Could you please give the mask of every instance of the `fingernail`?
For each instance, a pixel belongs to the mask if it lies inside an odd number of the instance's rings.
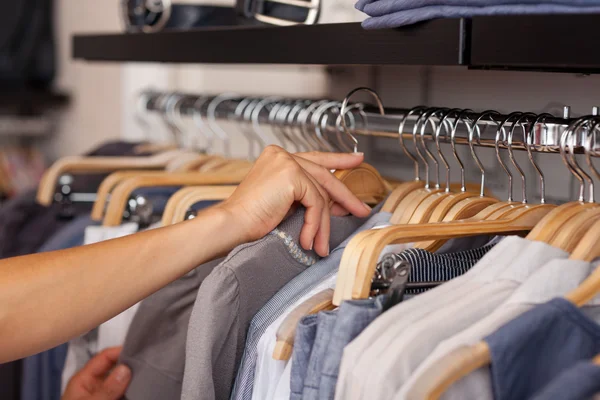
[[[310,250],[312,251],[313,250],[314,242],[314,238],[311,242],[309,249]]]
[[[364,153],[362,152],[354,152],[350,154],[353,154],[351,155],[360,156],[364,156]]]
[[[327,256],[331,255],[330,254],[330,245],[328,244],[326,255]]]
[[[370,213],[372,210],[372,208],[367,204],[363,202],[363,204],[366,210],[367,209]]]
[[[123,382],[129,379],[130,375],[130,371],[128,367],[124,365],[120,365],[115,368],[114,373],[115,379],[120,382]]]

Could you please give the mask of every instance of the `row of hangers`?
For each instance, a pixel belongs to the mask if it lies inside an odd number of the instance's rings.
[[[338,306],[344,300],[369,297],[378,257],[386,245],[398,243],[415,243],[417,247],[436,252],[449,239],[476,235],[521,234],[532,240],[540,240],[569,252],[572,258],[590,261],[600,255],[600,210],[593,198],[593,179],[578,165],[575,155],[582,145],[588,165],[594,175],[600,177],[590,160],[595,154],[595,135],[600,119],[597,115],[563,120],[565,128],[556,147],[566,166],[580,183],[580,194],[577,201],[558,206],[546,204],[544,175],[531,154],[538,150],[539,128],[543,130],[557,119],[551,115],[519,112],[503,115],[495,111],[474,112],[470,110],[426,107],[416,107],[407,111],[398,119],[397,136],[404,154],[415,164],[414,181],[397,183],[384,180],[376,169],[366,163],[353,170],[334,172],[363,201],[378,203],[388,196],[381,210],[392,212],[391,227],[363,232],[354,237],[343,253],[335,290],[323,292],[307,301],[286,320],[277,334],[276,359],[289,359],[294,339],[295,326],[302,316]],[[179,94],[149,94],[142,96],[144,108],[162,115],[181,145],[190,142],[191,136],[182,123],[185,117],[191,117],[209,146],[199,149],[177,149],[155,146],[157,154],[146,157],[71,157],[60,160],[47,171],[38,192],[38,203],[51,204],[58,177],[67,173],[114,172],[101,183],[91,217],[107,226],[120,225],[127,202],[136,189],[155,186],[185,186],[170,198],[162,218],[163,226],[182,221],[192,205],[200,201],[226,199],[251,168],[255,145],[264,147],[268,143],[267,126],[283,146],[292,150],[356,151],[359,143],[352,132],[358,132],[359,123],[368,132],[366,107],[363,103],[350,104],[350,99],[356,92],[366,92],[374,97],[379,115],[385,116],[385,110],[379,96],[369,88],[358,88],[349,93],[343,102],[324,100],[295,100],[272,97],[254,98],[231,95],[209,96],[194,96]],[[475,151],[490,127],[494,127],[496,156],[509,181],[509,190],[506,201],[500,201],[485,192],[485,170]],[[489,362],[489,351],[483,343],[465,351],[446,375],[431,380],[430,398],[435,399],[447,387],[465,374]],[[249,143],[249,159],[243,160],[220,156],[211,152],[214,138],[221,139],[226,150],[231,132],[219,123],[224,117]],[[517,145],[525,149],[540,181],[542,195],[540,203],[532,204],[527,201],[524,172],[516,161],[513,152]],[[459,130],[466,132],[471,155],[481,173],[481,184],[475,187],[465,183],[464,165],[456,151]],[[569,299],[580,306],[600,292],[600,271],[590,277]],[[503,148],[507,149],[510,161],[520,175],[523,189],[523,202],[515,202],[512,196],[512,174],[500,155]],[[451,144],[452,154],[460,168],[460,182],[450,182],[450,165],[440,146],[442,138]],[[444,188],[440,184],[439,161],[446,169]],[[415,155],[407,149],[405,137],[412,139]],[[430,161],[434,166],[436,181],[430,184]],[[520,145],[513,141],[516,131],[524,137]],[[430,139],[437,149],[433,153],[425,144]],[[404,133],[408,121],[412,121],[412,133]],[[586,183],[591,191],[586,202],[584,198]],[[424,165],[425,179],[420,179],[420,164]],[[219,105],[226,105],[233,112],[223,112]]]

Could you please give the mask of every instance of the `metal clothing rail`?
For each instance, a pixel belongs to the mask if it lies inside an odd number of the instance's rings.
[[[587,135],[589,125],[577,124],[586,118],[592,119],[598,115],[598,108],[594,107],[590,116],[571,118],[569,107],[565,107],[563,116],[559,117],[548,114],[537,114],[522,112],[503,114],[490,110],[479,113],[469,110],[428,107],[420,107],[412,109],[385,108],[385,115],[381,115],[377,107],[357,103],[347,109],[346,117],[352,119],[348,129],[352,135],[368,136],[398,139],[401,125],[404,142],[420,139],[427,141],[435,140],[434,129],[442,120],[446,129],[440,129],[438,141],[449,142],[452,126],[457,125],[451,142],[462,145],[471,143],[475,146],[507,148],[511,129],[514,133],[510,136],[512,149],[526,150],[524,127],[530,129],[528,134],[529,150],[537,152],[556,153],[560,151],[561,136],[571,126],[577,126],[576,131],[584,133],[571,135],[568,144],[569,150],[580,154],[587,144],[593,154],[600,150],[595,140],[591,143]],[[147,91],[140,96],[140,105],[143,110],[161,113],[173,119],[183,116],[199,116],[209,121],[226,120],[263,126],[277,126],[281,128],[307,128],[338,137],[344,135],[339,116],[342,101],[315,99],[293,99],[281,97],[247,97],[230,94],[211,96]]]

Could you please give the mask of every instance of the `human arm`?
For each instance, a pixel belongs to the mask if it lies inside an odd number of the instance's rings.
[[[0,363],[36,353],[59,344],[90,330],[203,263],[225,254],[237,245],[258,239],[267,234],[282,221],[295,202],[306,206],[305,223],[301,235],[301,245],[307,249],[313,247],[319,255],[328,254],[329,220],[330,212],[339,215],[347,211],[359,216],[366,216],[370,210],[327,170],[334,168],[352,168],[362,161],[362,155],[310,153],[292,155],[277,147],[271,146],[265,150],[248,175],[228,200],[219,205],[206,210],[190,221],[113,240],[61,251],[37,254],[0,261]]]

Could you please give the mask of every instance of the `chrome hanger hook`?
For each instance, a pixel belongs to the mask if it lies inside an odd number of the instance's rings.
[[[379,109],[380,115],[385,115],[385,110],[383,104],[379,95],[373,90],[369,88],[365,87],[360,87],[353,90],[347,94],[342,103],[340,111],[340,115],[345,116],[347,111],[348,103],[350,99],[355,93],[363,91],[369,93],[375,100]],[[341,118],[342,124],[344,129],[344,133],[348,136],[354,145],[354,153],[358,152],[358,141],[355,136],[351,133],[346,124],[345,118]]]
[[[416,152],[418,156],[424,164],[425,168],[425,189],[429,189],[430,185],[430,181],[429,166],[427,160],[421,152],[418,141],[417,134],[422,123],[427,121],[430,117],[438,109],[432,108],[428,108],[424,113],[419,116],[413,128],[412,136],[415,147]]]
[[[341,123],[341,119],[346,118],[346,114],[351,120],[351,125],[352,129],[355,129],[356,123],[354,116],[355,115],[349,111],[357,110],[363,122],[364,131],[368,132],[368,120],[365,112],[364,111],[364,104],[360,103],[356,103],[347,108],[345,115],[340,113],[336,119],[336,137],[343,151],[348,152],[353,152],[353,149],[346,144],[340,134],[343,132],[343,127]]]
[[[435,166],[435,172],[436,180],[435,187],[436,189],[440,188],[439,163],[437,159],[431,152],[426,145],[425,140],[425,130],[429,122],[433,130],[431,135],[434,135],[437,130],[437,126],[435,122],[431,118],[437,116],[439,119],[439,113],[443,116],[446,111],[448,111],[448,108],[438,108],[429,116],[421,126],[420,133],[420,140],[426,154],[433,162]]]
[[[250,134],[242,124],[245,124],[244,116],[247,108],[251,106],[251,105],[255,99],[247,97],[242,99],[238,104],[234,112],[234,116],[236,117],[238,123],[239,129],[242,134],[248,142],[248,159],[252,160],[256,158],[254,153],[254,149],[255,139],[254,135]]]
[[[261,110],[266,106],[273,103],[279,102],[281,99],[281,97],[274,96],[270,96],[262,100],[256,105],[252,111],[251,115],[252,127],[257,136],[262,147],[261,152],[267,145],[267,139],[264,134],[264,132],[260,124],[259,118]],[[281,141],[280,143],[284,148],[284,145]]]
[[[217,122],[216,116],[216,112],[219,105],[226,101],[239,98],[240,96],[235,93],[225,93],[215,97],[209,104],[207,109],[208,125],[214,134],[222,140],[224,148],[224,152],[225,156],[230,157],[231,155],[231,141],[229,135],[221,127]]]
[[[403,132],[405,124],[407,120],[412,114],[418,114],[419,118],[428,107],[422,106],[418,106],[413,108],[407,113],[403,116],[398,128],[399,140],[400,145],[404,153],[408,157],[413,161],[415,174],[415,181],[420,181],[420,166],[418,161],[416,157],[409,152],[404,142]]]
[[[546,118],[550,118],[554,116],[548,113],[545,113],[538,115],[531,125],[529,130],[525,139],[525,147],[528,154],[528,157],[538,176],[540,181],[540,193],[541,195],[540,204],[546,204],[545,195],[545,178],[543,173],[541,169],[537,164],[531,150],[531,146],[533,145],[534,129],[535,131],[537,125],[541,123],[543,125],[543,129],[547,131],[547,126],[545,122]]]
[[[596,178],[600,179],[600,172],[595,168],[591,159],[591,156],[593,152],[592,148],[596,141],[595,138],[595,132],[598,127],[600,123],[600,117],[596,116],[593,120],[593,123],[588,131],[588,136],[585,141],[584,146],[584,151],[586,159],[586,162],[591,171]],[[594,184],[593,180],[590,186],[590,202],[595,202]]]
[[[440,137],[441,129],[444,128],[445,130],[445,136],[447,140],[453,125],[452,122],[448,121],[448,118],[452,115],[456,116],[462,110],[458,109],[450,109],[452,110],[447,110],[440,120],[436,130],[435,131],[435,142],[438,152],[438,154],[444,165],[446,169],[446,183],[445,192],[450,194],[450,165],[448,162],[441,149],[440,142]],[[451,127],[448,130],[448,124]]]
[[[298,116],[297,120],[300,121],[301,131],[306,141],[310,146],[313,151],[320,150],[320,143],[314,139],[308,132],[308,119],[315,110],[324,104],[328,102],[327,100],[321,100],[314,102],[307,107],[302,110]]]
[[[500,136],[502,133],[502,142],[506,141],[506,134],[504,126],[508,121],[523,114],[522,112],[513,112],[503,119],[498,126],[496,133],[495,140],[495,146],[496,156],[501,166],[505,172],[508,178],[507,199],[508,202],[513,202],[513,190],[512,186],[513,178],[512,174],[507,166],[502,159],[500,149]]]
[[[461,181],[461,192],[466,192],[465,175],[465,171],[464,164],[458,155],[456,148],[456,142],[455,138],[458,125],[462,122],[466,127],[469,132],[470,128],[466,119],[466,116],[474,111],[468,109],[463,109],[460,113],[456,119],[451,132],[451,146],[454,157],[458,164],[460,169]]]
[[[567,142],[570,138],[574,130],[579,128],[586,121],[587,117],[582,117],[576,119],[570,123],[566,130],[562,133],[559,144],[559,149],[561,157],[564,163],[571,174],[579,181],[580,185],[578,200],[580,202],[585,202],[585,181],[583,177],[580,172],[576,170],[569,159],[568,152],[567,148],[568,146]]]
[[[522,114],[518,119],[513,122],[509,130],[507,138],[507,149],[509,154],[509,158],[511,162],[520,175],[522,184],[522,203],[527,205],[526,180],[526,176],[522,169],[518,164],[514,156],[513,147],[513,139],[514,131],[517,126],[520,126],[523,134],[523,143],[526,148],[527,146],[527,131],[524,126],[528,121],[522,122],[524,119],[535,118],[536,114],[529,112]]]
[[[471,154],[481,173],[480,197],[485,197],[485,171],[484,167],[476,153],[473,142],[474,131],[478,132],[477,133],[477,142],[480,143],[481,137],[481,132],[479,126],[479,122],[484,118],[489,117],[492,122],[498,125],[498,122],[493,119],[492,116],[497,116],[501,114],[494,110],[486,110],[479,115],[474,121],[473,128],[469,130],[469,145]]]

